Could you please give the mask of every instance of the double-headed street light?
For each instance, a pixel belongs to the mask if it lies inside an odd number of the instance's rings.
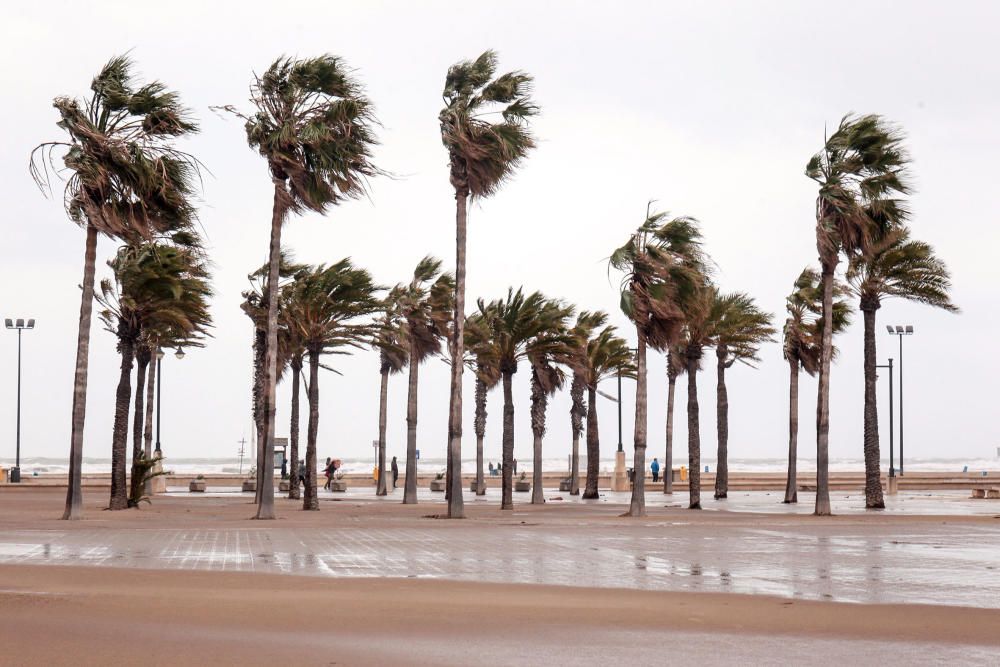
[[[903,391],[903,336],[914,334],[914,327],[911,325],[887,325],[888,334],[898,336],[899,340],[899,432],[900,436],[899,440],[900,458],[899,475],[903,477],[904,471],[904,434]]]
[[[161,362],[164,356],[163,350],[158,348],[156,354],[157,366],[156,371],[157,382],[156,389],[157,393],[156,404],[156,436],[155,451],[156,457],[162,456],[160,436],[160,431],[162,372],[162,367]],[[184,358],[185,354],[182,348],[178,347],[175,353],[176,358],[180,360]]]
[[[16,330],[18,333],[18,353],[17,376],[16,443],[16,454],[15,465],[10,472],[10,482],[15,483],[20,482],[20,458],[21,406],[21,334],[24,329],[33,330],[35,325],[35,319],[27,319],[19,318],[15,320],[8,318],[5,321],[5,325],[8,330]]]

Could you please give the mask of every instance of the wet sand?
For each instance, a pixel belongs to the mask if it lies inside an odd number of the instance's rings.
[[[585,655],[588,662],[655,664],[670,660],[764,664],[888,660],[920,664],[952,660],[966,664],[996,664],[1000,656],[1000,518],[989,516],[904,516],[879,512],[819,519],[810,516],[681,510],[650,494],[649,518],[622,519],[618,503],[549,503],[502,514],[493,503],[469,501],[467,521],[434,520],[445,509],[439,502],[408,506],[373,498],[323,496],[321,512],[301,512],[293,501],[278,501],[278,521],[252,522],[253,505],[244,496],[164,496],[142,510],[103,512],[104,494],[86,494],[86,521],[59,522],[63,493],[52,488],[0,493],[0,664],[172,663],[259,664],[290,660],[297,664],[578,664]]]

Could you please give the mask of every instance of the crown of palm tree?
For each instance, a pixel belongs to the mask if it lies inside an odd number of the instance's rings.
[[[610,325],[605,327],[595,335],[591,335],[586,344],[585,366],[581,368],[581,376],[586,386],[594,390],[600,382],[611,377],[616,377],[620,372],[623,377],[634,378],[636,371],[634,354],[624,339],[616,335],[616,327]]]
[[[199,348],[211,325],[208,302],[212,294],[208,281],[209,274],[199,255],[188,249],[156,243],[123,246],[108,264],[114,272],[114,281],[106,279],[101,281],[101,294],[96,298],[104,307],[100,315],[107,329],[121,338],[139,339],[140,335],[153,345],[181,345]]]
[[[397,294],[396,301],[401,321],[400,339],[406,343],[408,354],[415,355],[409,362],[419,364],[429,357],[440,352],[442,339],[448,335],[450,319],[454,309],[454,279],[450,273],[441,273],[442,261],[427,255],[415,267],[412,280],[407,285],[399,285],[393,290]]]
[[[907,220],[909,212],[905,203],[900,197],[910,191],[907,172],[908,156],[902,145],[903,135],[878,115],[855,116],[850,114],[842,119],[836,131],[827,138],[823,149],[811,158],[806,168],[806,175],[820,184],[817,202],[817,238],[821,258],[833,258],[841,251],[848,255],[869,254],[878,238]]]
[[[331,354],[348,354],[347,348],[360,348],[373,337],[373,323],[358,320],[379,311],[382,302],[376,295],[381,288],[374,283],[368,271],[354,266],[348,258],[329,266],[321,265],[296,274],[294,281],[282,290],[283,321],[304,341],[307,349],[312,352]]]
[[[528,126],[528,120],[539,112],[530,97],[532,76],[516,70],[493,78],[497,68],[497,54],[489,49],[473,61],[462,61],[449,68],[442,95],[445,105],[439,115],[442,140],[449,153],[452,185],[474,197],[489,197],[509,178],[535,144]]]
[[[133,242],[190,230],[197,214],[191,202],[200,165],[195,158],[171,146],[173,138],[197,132],[198,128],[176,94],[157,81],[140,85],[133,72],[133,62],[126,56],[118,56],[109,61],[91,83],[92,95],[83,101],[66,97],[57,97],[53,103],[60,116],[58,124],[69,136],[69,140],[42,143],[31,153],[30,172],[43,191],[49,190],[52,175],[61,172],[52,161],[57,151],[63,151],[62,161],[72,175],[65,181],[64,200],[69,218],[81,225],[90,224],[106,236]]]
[[[952,303],[948,293],[951,287],[950,274],[944,262],[936,256],[931,245],[910,238],[910,230],[904,226],[894,230],[885,241],[868,256],[853,257],[849,264],[846,277],[852,292],[860,298],[863,309],[867,307],[877,309],[883,299],[896,297],[918,302],[955,312],[959,309]]]
[[[794,290],[786,299],[786,309],[788,315],[783,328],[783,353],[786,360],[797,361],[809,375],[815,375],[819,371],[822,331],[822,289],[819,273],[814,269],[806,267],[794,282]],[[835,335],[845,330],[851,321],[851,306],[843,297],[846,293],[846,287],[837,281],[834,286],[833,321],[833,331]],[[838,350],[834,348],[833,353],[835,356]]]
[[[721,308],[715,328],[715,341],[724,355],[723,360],[727,367],[738,361],[752,366],[754,362],[759,361],[758,353],[761,344],[772,341],[776,330],[771,324],[772,315],[759,310],[752,297],[744,293],[735,292],[717,295]]]
[[[378,125],[371,102],[364,95],[361,86],[340,58],[328,54],[302,60],[281,56],[263,74],[255,77],[250,100],[256,110],[248,116],[230,105],[218,108],[244,119],[248,143],[266,159],[273,179],[287,186],[279,191],[284,208],[297,213],[307,210],[322,212],[346,199],[359,197],[366,193],[367,178],[383,173],[372,163],[371,149],[378,143],[373,129]]]
[[[708,270],[706,258],[702,252],[698,224],[693,218],[681,217],[670,219],[668,212],[654,212],[650,201],[645,221],[624,245],[613,252],[608,263],[611,267],[624,273],[620,288],[622,312],[643,332],[648,345],[661,351],[678,339],[686,317],[680,304],[694,293]]]
[[[381,313],[375,324],[374,334],[371,343],[373,347],[379,351],[380,367],[380,372],[395,374],[400,373],[406,366],[408,362],[408,354],[406,344],[403,335],[403,323],[399,303],[403,290],[402,286],[395,286],[382,301]]]
[[[255,326],[262,329],[266,327],[267,313],[269,264],[265,264],[247,276],[251,288],[244,291],[242,295],[244,300],[241,304],[241,308],[253,322]],[[279,260],[279,291],[288,284],[288,280],[294,278],[310,269],[309,265],[295,262],[292,254],[289,250],[282,249]],[[279,299],[279,309],[281,304]]]

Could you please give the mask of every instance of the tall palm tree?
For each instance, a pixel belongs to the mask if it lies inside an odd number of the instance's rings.
[[[477,358],[481,355],[493,360],[500,373],[504,395],[502,451],[502,493],[501,510],[512,510],[514,430],[514,407],[512,393],[512,379],[522,361],[530,360],[532,353],[544,354],[551,340],[544,334],[553,330],[552,320],[562,314],[558,308],[552,308],[550,300],[538,291],[525,296],[521,287],[515,292],[511,287],[505,299],[498,299],[488,303],[480,298],[477,303],[479,311],[471,316],[468,337],[471,350]],[[561,332],[557,337],[562,340]]]
[[[605,326],[598,334],[588,334],[585,354],[581,359],[582,365],[578,366],[579,376],[587,391],[587,423],[586,427],[587,471],[585,488],[582,498],[587,499],[598,499],[598,483],[600,456],[600,447],[597,408],[597,393],[600,382],[607,379],[620,377],[635,377],[634,356],[626,341],[615,334],[616,330],[615,326]]]
[[[605,326],[607,322],[607,314],[602,311],[582,311],[578,314],[576,322],[570,331],[572,343],[569,349],[567,363],[572,373],[570,392],[571,402],[570,414],[572,441],[570,472],[570,495],[579,495],[579,446],[584,427],[584,422],[587,418],[588,404],[585,395],[587,388],[583,375],[588,365],[588,344],[597,328]]]
[[[108,330],[116,335],[121,361],[121,371],[117,390],[112,442],[112,470],[109,509],[115,510],[124,509],[130,505],[129,499],[142,497],[133,489],[131,494],[126,483],[127,434],[131,394],[131,372],[137,348],[146,332],[169,331],[180,333],[193,344],[198,344],[210,323],[207,302],[211,294],[207,281],[208,274],[202,262],[193,251],[159,243],[147,243],[123,246],[109,265],[113,269],[114,281],[106,279],[101,282],[101,294],[96,298],[104,308],[99,315]],[[133,431],[133,467],[143,458],[140,422]],[[141,403],[137,403],[136,417],[143,413]],[[133,474],[132,485],[142,484]]]
[[[726,371],[738,361],[752,367],[759,361],[758,353],[761,344],[772,341],[776,330],[771,324],[772,316],[760,310],[749,295],[737,292],[719,296],[724,305],[717,326],[715,340],[717,363],[717,466],[714,497],[718,500],[728,496],[728,392],[726,384]]]
[[[793,291],[786,299],[786,310],[788,314],[783,330],[783,355],[790,367],[789,394],[789,443],[788,466],[784,503],[797,503],[797,453],[799,381],[800,369],[805,370],[808,375],[815,376],[819,368],[823,325],[821,316],[822,306],[822,290],[819,273],[808,266],[795,281]],[[833,331],[835,335],[841,333],[850,323],[850,306],[842,297],[846,290],[839,281],[835,283],[833,308],[834,322]],[[833,353],[835,358],[837,351],[835,347]]]
[[[657,350],[664,350],[679,339],[685,316],[678,301],[694,287],[701,274],[703,260],[700,247],[700,234],[695,220],[684,217],[670,219],[667,212],[654,212],[650,201],[643,223],[624,245],[614,251],[610,259],[610,266],[624,273],[620,288],[622,312],[635,324],[637,336],[636,371],[636,413],[634,431],[634,465],[635,475],[628,516],[643,516],[645,512],[644,474],[647,433],[647,392],[646,347],[650,346]]]
[[[42,143],[31,154],[30,171],[43,192],[50,190],[51,176],[62,172],[53,165],[58,152],[69,175],[63,192],[68,218],[86,229],[86,237],[74,383],[67,496],[63,519],[82,519],[81,465],[86,406],[90,329],[93,306],[97,235],[128,242],[150,239],[155,235],[189,227],[196,214],[190,200],[199,165],[193,157],[174,148],[172,139],[198,131],[176,93],[170,91],[159,81],[142,84],[135,77],[131,60],[123,55],[111,59],[90,83],[92,94],[82,100],[59,96],[53,101],[60,118],[57,125],[68,134],[68,140]]]
[[[668,494],[673,494],[673,474],[672,469],[673,447],[674,408],[676,384],[677,377],[685,372],[684,350],[675,347],[668,348],[667,355],[667,365],[668,393],[666,423],[666,440],[663,482],[663,493]]]
[[[566,331],[566,320],[573,314],[573,308],[555,300],[551,300],[546,305],[542,316],[545,322],[544,328],[539,328],[528,346],[530,350],[528,357],[531,369],[531,424],[533,436],[533,461],[532,504],[544,504],[543,481],[543,439],[546,429],[546,416],[548,397],[563,385],[565,375],[559,364],[568,363],[572,355],[573,336]]]
[[[381,309],[381,302],[375,293],[381,288],[374,284],[368,271],[354,266],[348,258],[329,266],[322,265],[298,274],[293,282],[283,289],[289,292],[283,300],[285,321],[304,342],[309,365],[308,395],[309,413],[307,436],[305,483],[303,502],[303,510],[319,510],[316,478],[316,451],[319,416],[319,372],[322,354],[348,354],[350,349],[363,347],[372,337],[373,325],[363,319]]]
[[[904,224],[909,216],[906,204],[900,199],[910,191],[907,176],[908,155],[903,147],[901,134],[878,115],[847,116],[842,119],[836,131],[827,137],[823,149],[812,157],[806,167],[805,174],[820,185],[816,202],[816,237],[821,269],[823,329],[821,343],[817,405],[817,485],[815,515],[831,515],[828,474],[829,448],[829,379],[833,350],[833,310],[835,273],[842,254],[848,258],[872,253],[879,238],[894,228]]]
[[[445,336],[451,312],[454,283],[451,274],[441,272],[442,261],[427,255],[415,267],[412,280],[407,285],[398,287],[398,304],[402,327],[401,337],[406,343],[408,356],[409,374],[407,405],[407,457],[403,504],[413,504],[417,502],[417,401],[419,366],[429,357],[440,352],[442,340]]]
[[[864,318],[864,447],[866,474],[866,509],[881,509],[885,507],[880,477],[880,460],[876,390],[876,348],[875,327],[876,313],[885,298],[899,298],[929,305],[953,312],[959,310],[952,302],[948,293],[951,287],[950,274],[944,262],[934,254],[933,248],[929,244],[911,239],[909,229],[904,226],[896,229],[869,256],[853,256],[847,268],[847,280],[853,295],[859,299],[859,306]]]
[[[495,193],[512,175],[535,144],[528,125],[528,120],[539,112],[530,97],[532,77],[516,70],[496,77],[497,54],[489,49],[473,61],[462,61],[449,68],[442,96],[445,105],[439,115],[442,141],[449,154],[449,175],[456,197],[456,259],[454,313],[452,329],[449,435],[450,491],[447,514],[454,519],[464,517],[461,487],[461,453],[462,377],[464,356],[467,204],[470,198],[485,198]]]
[[[248,144],[267,160],[274,192],[272,211],[269,258],[264,399],[266,430],[263,461],[273,461],[274,442],[275,390],[277,379],[278,282],[281,247],[281,228],[288,214],[309,211],[323,213],[347,199],[357,198],[366,193],[367,179],[380,173],[371,160],[371,150],[377,143],[373,130],[377,123],[371,104],[341,58],[327,54],[315,58],[299,59],[284,57],[277,59],[262,76],[255,76],[249,99],[255,111],[247,116],[229,105],[221,108],[244,119]],[[273,466],[268,463],[258,473],[260,493],[256,519],[274,519]]]
[[[390,291],[383,303],[383,311],[377,322],[372,343],[374,348],[379,351],[380,389],[378,429],[378,478],[376,488],[376,496],[387,496],[386,470],[385,465],[386,449],[388,379],[391,374],[399,374],[408,362],[408,351],[402,336],[399,300],[401,289],[397,287]]]

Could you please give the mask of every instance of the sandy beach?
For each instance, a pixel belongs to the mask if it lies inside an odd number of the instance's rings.
[[[753,664],[887,659],[922,664],[954,659],[969,664],[992,664],[1000,654],[1000,583],[1000,515],[961,515],[952,504],[952,515],[861,514],[819,519],[806,515],[726,511],[689,512],[651,495],[649,518],[621,519],[619,503],[522,505],[503,514],[492,503],[470,502],[467,521],[437,520],[445,507],[438,501],[409,506],[370,497],[324,498],[320,512],[301,512],[293,501],[279,500],[276,522],[252,521],[252,504],[238,494],[203,497],[190,494],[163,495],[141,510],[102,512],[103,494],[86,494],[86,521],[58,521],[63,495],[58,489],[0,490],[0,605],[7,611],[0,632],[6,662],[13,664],[107,664],[111,662],[261,664],[292,658],[297,664],[572,664],[581,660],[659,664],[682,658],[712,664],[741,658]]]

